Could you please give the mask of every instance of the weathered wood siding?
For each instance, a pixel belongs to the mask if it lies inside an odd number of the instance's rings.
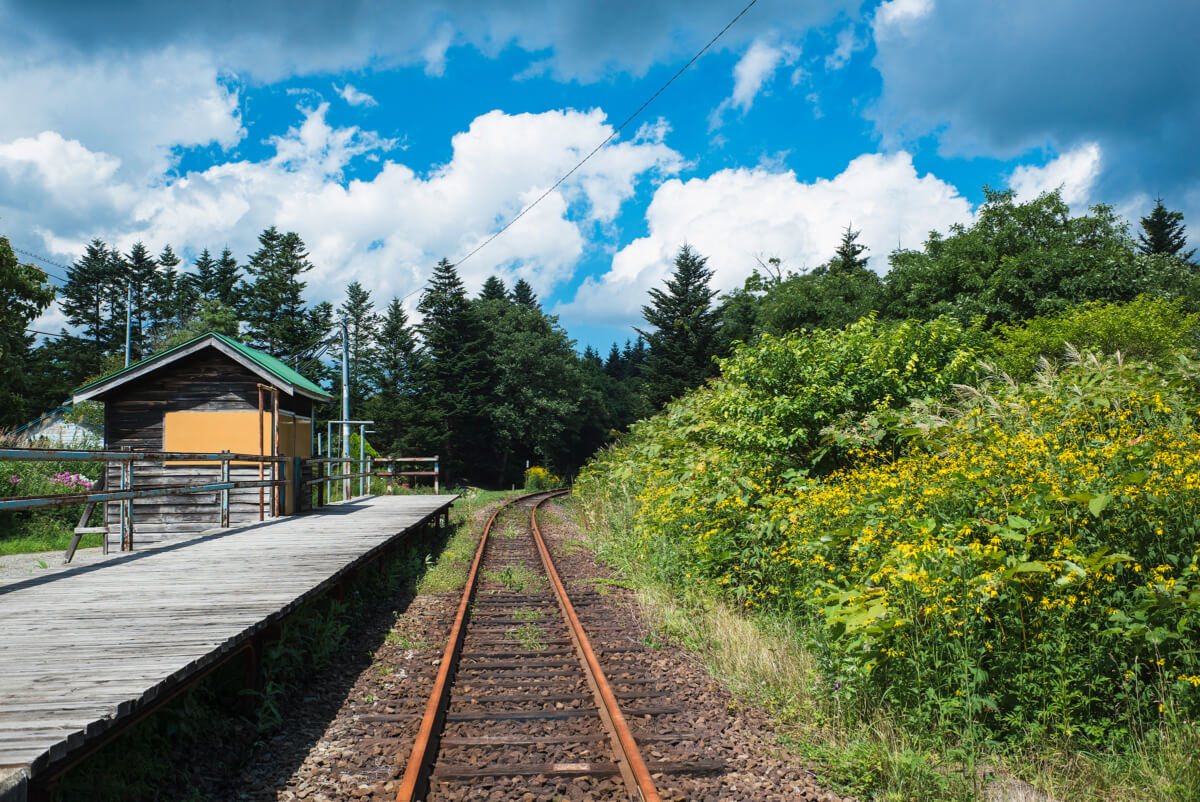
[[[113,449],[127,448],[137,451],[159,451],[164,449],[164,415],[171,411],[257,411],[260,377],[214,349],[207,349],[120,387],[105,398],[106,448]],[[142,536],[203,531],[220,525],[219,492],[158,497],[134,500],[135,545]],[[220,462],[201,466],[138,462],[134,468],[134,488],[145,488],[214,482],[220,479]],[[230,524],[258,521],[258,489],[252,488],[230,491]],[[280,411],[312,416],[312,400],[279,393]],[[258,466],[232,465],[231,478],[237,480],[257,480]],[[119,528],[119,503],[109,503],[106,510],[106,523],[114,534]],[[108,466],[108,487],[119,488],[120,470],[116,464]],[[266,513],[270,516],[269,487],[263,491]],[[270,415],[271,396],[264,393],[264,413]],[[215,452],[222,449],[217,431],[212,447]],[[270,478],[270,465],[264,470],[264,478]]]

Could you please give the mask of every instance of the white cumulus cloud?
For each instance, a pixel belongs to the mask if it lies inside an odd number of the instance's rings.
[[[259,161],[228,161],[169,181],[164,178],[143,182],[118,178],[116,158],[50,132],[0,145],[0,214],[9,230],[35,231],[22,240],[30,250],[43,250],[68,262],[95,236],[124,250],[139,239],[156,251],[168,242],[181,254],[230,246],[240,258],[255,249],[257,233],[271,225],[302,234],[316,268],[307,275],[309,300],[338,300],[348,282],[358,279],[382,301],[422,288],[438,258],[459,259],[542,194],[612,130],[601,109],[509,115],[495,110],[479,117],[453,138],[451,159],[425,175],[385,157],[392,143],[372,132],[333,126],[326,118],[327,103],[302,111],[303,121],[270,142],[276,153]],[[494,271],[509,281],[526,277],[543,296],[572,274],[581,256],[604,227],[610,225],[641,182],[675,174],[684,161],[660,139],[661,127],[646,129],[647,138],[610,144],[511,228],[463,266],[461,272],[468,286],[477,287]],[[344,180],[345,169],[359,158],[384,158],[373,178]],[[35,209],[10,205],[9,197],[39,196]],[[20,182],[21,192],[8,193],[5,182]],[[89,208],[75,208],[85,198]]]
[[[1040,166],[1030,165],[1017,166],[1008,178],[1008,184],[1017,194],[1019,200],[1027,201],[1043,193],[1062,187],[1062,198],[1071,206],[1085,206],[1092,202],[1092,192],[1102,167],[1101,147],[1095,143],[1086,143],[1063,154]]]
[[[215,144],[231,149],[245,136],[238,107],[238,91],[224,82],[210,55],[168,47],[152,53],[98,55],[81,60],[54,54],[22,58],[0,57],[0,109],[0,143],[54,130],[65,139],[86,142],[90,149],[119,158],[125,170],[144,175],[163,172],[172,161],[172,148]]]
[[[858,36],[855,26],[851,25],[838,32],[834,51],[825,58],[825,67],[829,70],[839,70],[847,65],[855,52],[862,50],[867,46],[868,42]]]
[[[573,320],[610,323],[635,322],[648,289],[660,285],[671,270],[674,256],[684,242],[709,259],[708,264],[715,272],[713,286],[721,291],[736,288],[754,269],[757,257],[778,257],[793,271],[823,263],[831,257],[846,226],[852,224],[870,250],[872,269],[887,271],[886,255],[899,245],[917,248],[931,229],[945,229],[950,223],[970,221],[971,207],[953,186],[932,175],[919,176],[907,152],[891,154],[866,154],[853,159],[840,175],[807,183],[798,180],[795,173],[743,168],[722,170],[706,178],[668,180],[657,190],[647,212],[649,233],[616,252],[609,271],[598,278],[585,280],[571,303],[560,306],[556,311]]]

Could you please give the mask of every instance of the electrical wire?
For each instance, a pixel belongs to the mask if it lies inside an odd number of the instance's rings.
[[[318,364],[321,360],[321,358],[328,350],[331,347],[332,343],[327,343],[306,362],[296,368],[297,372],[302,374],[312,366]]]
[[[550,187],[497,231],[453,264],[457,266],[461,265],[501,235],[552,193],[602,149],[614,139],[656,99],[702,56],[736,23],[756,4],[758,0],[751,1],[682,67],[647,100],[635,111],[631,114],[606,138]],[[405,300],[423,289],[419,287],[406,295],[400,300]]]
[[[34,329],[26,327],[24,330],[29,333],[46,336],[54,338],[67,339],[78,339],[75,335],[59,333],[58,334]]]
[[[306,345],[298,351],[283,357],[279,357],[280,360],[286,363],[292,360],[302,358],[311,350],[326,343],[327,340],[331,340],[335,335],[330,335],[328,329],[326,331],[318,334]]]
[[[73,268],[67,266],[49,259],[39,254],[20,248],[14,246],[10,246],[14,252],[18,253],[37,260],[45,264],[53,266],[70,272]],[[65,282],[70,280],[63,276],[56,275],[47,270],[45,272],[52,277]]]

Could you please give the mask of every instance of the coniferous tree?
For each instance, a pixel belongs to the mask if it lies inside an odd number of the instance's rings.
[[[216,263],[211,288],[212,298],[220,302],[227,307],[236,308],[237,300],[236,295],[240,277],[240,269],[237,261],[227,245]]]
[[[376,437],[382,450],[394,456],[400,456],[415,444],[413,434],[414,423],[419,419],[420,399],[420,355],[416,338],[409,325],[407,315],[399,299],[393,298],[384,315],[379,334],[377,355],[373,367],[373,386],[377,388],[377,394],[366,403],[367,417],[375,421]]]
[[[349,341],[349,371],[351,408],[358,409],[365,398],[372,393],[374,375],[370,367],[375,363],[379,329],[379,320],[368,292],[357,280],[347,286],[346,299],[340,308],[341,318],[346,322]]]
[[[481,290],[479,298],[482,300],[496,300],[505,301],[510,300],[508,292],[502,280],[496,276],[490,276],[484,283]]]
[[[336,345],[338,357],[333,361],[326,361],[316,355],[321,349],[321,342],[334,343],[334,337],[341,337],[334,324],[335,311],[332,303],[325,301],[312,306],[305,314],[306,329],[311,335],[310,341],[315,344],[309,350],[294,357],[290,364],[308,378],[319,383],[333,384],[336,407],[329,407],[329,411],[336,412],[333,417],[340,418],[340,383],[341,379],[340,358],[340,341]]]
[[[614,342],[606,359],[603,368],[606,375],[612,378],[617,379],[623,378],[626,374],[626,364],[618,344]]]
[[[651,303],[642,307],[643,317],[652,329],[635,329],[649,343],[649,352],[643,372],[647,399],[657,407],[715,375],[717,371],[713,358],[717,353],[719,345],[718,311],[713,308],[712,301],[717,292],[708,286],[713,273],[706,265],[706,258],[699,256],[685,243],[676,255],[674,271],[666,283],[667,291],[655,288],[650,291]]]
[[[281,235],[273,225],[259,236],[260,248],[250,258],[246,282],[241,285],[240,313],[247,326],[246,333],[254,346],[280,357],[289,357],[302,352],[310,345],[311,327],[305,313],[303,294],[306,284],[299,277],[312,268],[303,241],[294,231]]]
[[[532,305],[478,301],[472,304],[486,336],[482,343],[489,360],[483,365],[489,372],[482,392],[485,402],[474,458],[476,474],[500,486],[517,480],[526,460],[567,465],[564,448],[585,421],[579,420],[580,361],[569,338],[553,316]],[[598,361],[589,363],[599,371]]]
[[[157,262],[143,243],[139,241],[132,246],[129,253],[124,257],[125,276],[131,288],[132,307],[130,317],[130,362],[139,360],[144,356],[153,323],[154,300],[151,287],[157,268]]]
[[[194,260],[195,272],[187,276],[188,283],[192,285],[194,291],[199,301],[217,300],[215,288],[216,262],[206,247]]]
[[[834,257],[828,264],[827,269],[829,273],[834,274],[840,273],[847,274],[867,269],[868,259],[864,254],[868,249],[866,245],[856,242],[861,232],[853,230],[849,224],[845,230]]]
[[[512,297],[513,302],[519,304],[535,308],[540,308],[536,295],[533,291],[532,287],[524,278],[519,278],[513,286]]]
[[[427,412],[422,442],[441,456],[448,476],[459,478],[468,470],[468,448],[478,448],[482,441],[484,428],[482,400],[490,381],[491,368],[483,330],[454,266],[443,258],[436,267],[417,307],[423,317],[418,329],[423,341],[425,356],[422,373],[422,403]]]
[[[1156,199],[1154,208],[1148,216],[1141,218],[1142,233],[1138,236],[1138,250],[1145,255],[1163,254],[1169,256],[1176,256],[1186,262],[1190,262],[1195,253],[1195,249],[1185,250],[1187,242],[1183,214],[1178,211],[1170,211],[1166,209],[1160,197]]]
[[[114,286],[117,280],[115,273],[112,253],[103,241],[95,238],[86,248],[83,256],[74,263],[68,271],[66,284],[62,287],[61,309],[70,324],[80,329],[84,337],[93,343],[97,353],[107,353],[115,347],[112,338],[112,319],[116,311],[112,306]]]
[[[148,301],[147,306],[149,319],[147,326],[149,340],[158,341],[169,332],[179,329],[196,311],[191,301],[189,282],[182,281],[177,267],[181,261],[168,243],[162,250],[156,260],[158,267],[152,275],[147,288]]]

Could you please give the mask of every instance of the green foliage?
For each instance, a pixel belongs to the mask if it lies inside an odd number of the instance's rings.
[[[1125,224],[1106,206],[1093,206],[1089,215],[1072,217],[1058,190],[1024,203],[1016,203],[1014,192],[985,189],[985,200],[971,225],[953,224],[947,237],[933,231],[921,251],[897,251],[891,255],[883,310],[887,316],[929,318],[944,314],[966,321],[983,314],[989,322],[1014,321],[1057,311],[1069,305],[1091,300],[1128,301],[1138,293],[1145,278],[1137,273],[1134,253]]]
[[[358,281],[353,281],[346,287],[346,298],[339,310],[341,318],[346,323],[349,342],[349,356],[348,365],[351,409],[359,409],[364,400],[376,392],[375,382],[381,321],[374,308],[370,293]],[[335,383],[335,395],[340,395],[340,372]]]
[[[977,375],[977,360],[986,347],[986,337],[977,323],[967,328],[946,317],[927,322],[907,321],[898,324],[880,322],[871,315],[842,330],[807,331],[778,337],[764,335],[756,342],[739,347],[722,365],[723,378],[703,403],[711,418],[704,426],[707,440],[764,463],[798,468],[817,449],[820,431],[845,413],[865,413],[900,406],[911,398],[945,398],[956,383],[968,382]]]
[[[581,366],[571,341],[554,316],[548,315],[539,308],[512,301],[473,301],[472,310],[486,333],[488,360],[484,391],[480,394],[486,422],[482,428],[485,435],[475,444],[476,454],[488,454],[484,462],[493,468],[496,483],[502,485],[507,476],[517,473],[525,459],[550,460],[557,455],[560,442],[579,421]],[[484,465],[478,465],[474,475],[486,476]]]
[[[540,308],[536,295],[533,291],[532,286],[523,278],[519,278],[514,284],[511,299],[515,304],[532,308]]]
[[[306,284],[300,277],[312,268],[304,243],[296,232],[281,233],[273,226],[259,234],[259,248],[250,258],[247,268],[247,280],[240,285],[239,314],[246,323],[246,337],[254,347],[280,357],[300,352],[311,345],[312,335],[305,313],[303,294]]]
[[[0,426],[21,423],[26,415],[24,397],[26,388],[25,363],[32,338],[24,329],[50,305],[54,297],[54,288],[49,284],[46,274],[36,266],[20,264],[7,239],[0,236],[0,411]]]
[[[442,457],[447,476],[453,479],[465,475],[468,465],[467,442],[476,445],[485,442],[482,398],[487,394],[490,369],[490,355],[486,346],[486,334],[475,308],[469,303],[464,286],[454,266],[442,258],[436,267],[417,307],[423,317],[418,329],[423,340],[425,356],[421,378],[421,398],[426,415],[420,437],[426,448]]]
[[[1177,351],[1195,349],[1200,331],[1200,315],[1185,312],[1182,299],[1170,300],[1143,295],[1126,304],[1095,302],[1068,309],[1056,314],[1031,319],[1021,324],[1004,324],[993,329],[997,365],[1011,376],[1021,380],[1032,377],[1041,357],[1061,363],[1069,347],[1109,354],[1121,353],[1127,359],[1156,362],[1172,359]]]
[[[415,449],[421,451],[412,441],[413,424],[419,417],[416,408],[420,402],[422,359],[405,311],[398,298],[393,298],[384,314],[376,344],[376,360],[370,367],[373,385],[378,389],[366,403],[366,418],[375,420],[376,440],[388,455],[408,456]]]
[[[1138,237],[1138,250],[1145,255],[1160,254],[1177,257],[1186,262],[1190,262],[1195,253],[1195,249],[1185,250],[1187,242],[1183,214],[1178,211],[1168,211],[1164,205],[1161,198],[1157,198],[1153,209],[1148,216],[1141,218],[1142,233]]]
[[[479,296],[480,300],[490,300],[503,301],[510,300],[508,291],[500,277],[492,275],[484,283]]]
[[[84,401],[73,405],[69,408],[66,414],[67,419],[77,423],[81,423],[99,427],[104,426],[104,402],[92,401]]]

